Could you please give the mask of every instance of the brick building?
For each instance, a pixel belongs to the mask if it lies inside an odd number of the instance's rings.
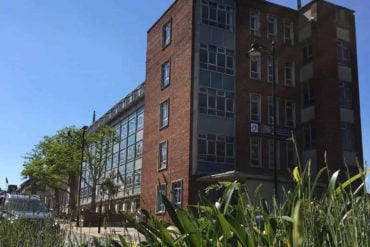
[[[159,194],[165,194],[180,207],[196,203],[199,190],[211,182],[222,180],[239,180],[247,184],[252,190],[263,182],[261,196],[270,197],[273,193],[274,165],[274,147],[272,139],[273,109],[272,85],[275,71],[276,85],[275,105],[276,109],[276,158],[278,191],[289,182],[288,170],[295,166],[297,159],[291,137],[293,133],[297,141],[299,157],[303,165],[310,159],[315,172],[324,164],[324,155],[326,151],[329,168],[335,170],[343,167],[344,162],[351,168],[356,169],[356,158],[362,161],[362,148],[356,50],[355,24],[353,11],[325,1],[315,0],[295,10],[264,1],[220,0],[176,0],[148,31],[146,79],[144,83],[121,101],[90,127],[95,127],[102,123],[107,123],[116,128],[123,141],[113,148],[107,171],[119,169],[126,179],[122,193],[116,197],[118,209],[129,210],[144,207],[159,215],[166,213]],[[266,52],[259,58],[249,56],[248,52],[254,40],[264,47]],[[88,193],[85,189],[82,205],[89,202]],[[275,57],[271,53],[271,41],[275,41]]]

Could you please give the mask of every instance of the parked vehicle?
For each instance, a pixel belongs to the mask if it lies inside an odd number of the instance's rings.
[[[42,202],[38,196],[32,195],[23,195],[5,194],[0,197],[0,219],[6,219],[11,220],[24,219],[34,221],[46,221],[52,223],[53,225],[57,224],[53,215]]]

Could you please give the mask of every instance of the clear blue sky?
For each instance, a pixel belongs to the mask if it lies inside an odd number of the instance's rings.
[[[71,125],[82,126],[91,124],[93,111],[96,110],[98,118],[145,79],[146,32],[171,4],[174,0],[151,0],[135,1],[113,0],[64,0],[60,1],[46,0],[0,0],[0,187],[5,189],[5,177],[8,177],[9,183],[19,185],[23,179],[20,175],[25,155],[46,135],[53,135],[58,130]],[[370,34],[369,30],[370,18],[368,11],[370,7],[370,1],[356,0],[333,0],[332,2],[355,10],[357,23],[357,38],[364,154],[365,159],[370,159],[370,126],[369,122],[370,112],[370,103],[367,97],[370,91],[370,71],[368,67],[370,63]],[[273,2],[296,9],[296,0],[275,0]],[[303,4],[308,2],[303,0]]]

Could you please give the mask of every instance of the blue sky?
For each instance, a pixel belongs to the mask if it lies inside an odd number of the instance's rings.
[[[53,135],[58,130],[71,125],[79,127],[91,124],[94,109],[99,117],[145,79],[146,32],[171,4],[174,0],[150,0],[136,1],[114,0],[65,0],[61,1],[41,0],[0,0],[0,187],[5,188],[5,178],[7,176],[10,184],[20,184],[22,180],[20,174],[25,155],[46,135]],[[370,158],[370,126],[369,122],[370,104],[366,97],[370,90],[369,82],[370,72],[367,66],[370,61],[370,32],[366,26],[370,24],[370,16],[367,12],[370,7],[370,1],[356,0],[335,0],[331,2],[356,10],[357,40],[364,155],[365,160]],[[273,0],[272,2],[296,9],[296,2],[291,0]],[[308,2],[303,0],[303,4]]]

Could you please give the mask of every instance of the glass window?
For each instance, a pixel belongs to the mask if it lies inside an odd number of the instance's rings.
[[[313,123],[308,123],[303,125],[303,144],[305,149],[315,147],[315,129],[313,125]]]
[[[312,44],[310,40],[306,40],[308,41],[303,42],[302,47],[302,60],[303,64],[306,64],[312,61],[313,57],[312,50]]]
[[[167,168],[168,149],[168,142],[166,141],[159,143],[159,161],[158,168],[159,170]]]
[[[142,109],[138,111],[137,120],[137,129],[138,131],[142,129],[143,129],[144,125],[144,113],[143,109]]]
[[[128,134],[130,135],[134,133],[135,133],[136,129],[136,118],[135,114],[134,114],[130,116],[129,121],[129,125]]]
[[[132,145],[128,147],[127,150],[127,161],[130,161],[134,159],[135,147],[136,146]]]
[[[254,122],[260,122],[261,120],[261,102],[260,95],[252,94],[250,96],[250,120]]]
[[[164,213],[165,211],[165,206],[162,199],[162,195],[165,196],[166,196],[166,184],[162,184],[157,186],[157,192],[156,209],[156,213]]]
[[[137,169],[139,170],[135,170],[134,181],[134,185],[137,186],[141,185],[141,169]]]
[[[124,139],[127,135],[127,129],[128,131],[127,125],[127,121],[125,121],[122,123],[121,130],[121,139]]]
[[[160,128],[166,127],[169,123],[169,104],[168,100],[167,100],[160,104]]]
[[[202,22],[203,24],[207,24],[212,26],[227,30],[232,31],[233,27],[233,10],[232,8],[225,5],[206,0],[202,0],[201,3],[201,12]]]
[[[294,86],[295,84],[295,74],[294,63],[288,62],[286,64],[285,62],[284,73],[284,82],[286,86]]]
[[[338,40],[337,42],[338,62],[340,65],[346,66],[350,66],[351,61],[350,54],[349,46],[348,42],[342,40]]]
[[[293,101],[286,101],[285,104],[285,126],[288,127],[295,127],[296,112],[295,109],[295,102]]]
[[[234,93],[229,92],[207,88],[201,88],[199,91],[199,112],[202,113],[214,116],[224,117],[231,118],[234,116]]]
[[[260,80],[261,78],[261,72],[260,65],[261,67],[260,58],[258,57],[252,57],[254,56],[250,57],[250,78],[253,79]]]
[[[234,72],[234,51],[232,50],[214,46],[215,45],[200,44],[200,54],[199,52],[200,60],[200,68],[207,69],[212,71],[221,72],[219,73],[233,74]]]
[[[277,18],[275,17],[269,16],[267,19],[267,38],[270,40],[276,40],[277,38]]]
[[[308,81],[303,82],[302,86],[303,102],[303,107],[307,107],[313,105],[314,103],[314,92],[312,83],[314,83],[310,80]]]
[[[143,157],[142,156],[143,146],[143,142],[142,140],[136,143],[136,159]]]
[[[120,164],[124,164],[126,161],[126,149],[124,149],[120,151]]]
[[[355,136],[354,125],[349,123],[343,123],[345,122],[341,123],[342,139],[342,148],[345,150],[353,151],[355,148]]]
[[[174,181],[176,182],[172,182],[171,190],[172,192],[172,201],[175,206],[179,208],[183,207],[182,206],[182,181]]]
[[[170,84],[170,60],[169,60],[162,64],[161,71],[161,87],[164,88]]]
[[[274,117],[273,114],[273,102],[272,97],[268,97],[268,122],[269,124],[273,124]],[[276,124],[279,124],[279,118],[280,120],[279,113],[279,104],[280,102],[278,98],[276,98],[275,104],[276,120]]]
[[[200,134],[198,137],[198,160],[209,161],[221,163],[230,163],[234,162],[234,139],[233,137],[211,134]]]
[[[259,36],[260,34],[260,13],[259,11],[254,9],[250,9],[250,34],[254,36]]]
[[[268,165],[270,169],[274,169],[274,149],[273,140],[269,140],[268,143]],[[276,165],[279,170],[280,168],[280,142],[278,141],[276,141]]]
[[[171,21],[167,22],[163,27],[163,35],[162,46],[164,47],[168,46],[171,42]]]
[[[294,44],[294,35],[293,22],[287,20],[285,21],[284,22],[284,43],[289,44]]]
[[[250,140],[250,165],[253,167],[261,167],[262,162],[261,155],[261,139],[257,137],[251,137]]]
[[[350,82],[340,81],[339,85],[340,101],[340,106],[344,108],[353,108],[352,95],[352,85]]]

